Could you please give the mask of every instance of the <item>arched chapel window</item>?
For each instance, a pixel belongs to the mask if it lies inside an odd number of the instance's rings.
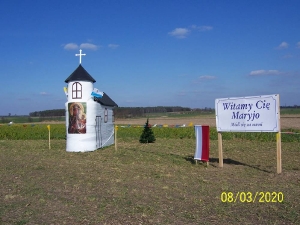
[[[75,99],[81,99],[82,97],[82,86],[79,82],[75,82],[72,86],[72,98]]]

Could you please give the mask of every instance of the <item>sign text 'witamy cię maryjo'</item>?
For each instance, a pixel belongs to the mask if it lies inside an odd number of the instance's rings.
[[[226,131],[259,132],[278,132],[280,128],[279,121],[279,95],[266,95],[262,96],[256,96],[236,98],[224,98],[215,100],[216,117],[217,131]]]

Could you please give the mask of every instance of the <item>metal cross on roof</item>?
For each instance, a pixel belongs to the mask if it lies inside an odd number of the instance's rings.
[[[87,54],[82,54],[82,50],[80,49],[79,51],[81,52],[79,54],[75,54],[75,56],[79,56],[79,62],[81,65],[81,56],[85,56]]]

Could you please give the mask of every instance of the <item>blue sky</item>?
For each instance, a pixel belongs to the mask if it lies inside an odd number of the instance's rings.
[[[82,58],[82,65],[96,80],[95,87],[109,95],[120,107],[151,106],[182,106],[194,108],[214,107],[215,98],[220,98],[280,94],[280,105],[300,105],[299,95],[300,73],[300,1],[296,0],[283,1],[279,0],[219,1],[207,0],[103,0],[87,1],[25,0],[2,1],[0,11],[1,87],[0,92],[2,103],[0,115],[26,115],[30,112],[43,110],[64,108],[66,97],[62,88],[66,86],[65,79],[79,66],[79,58],[74,55],[81,49],[87,55]]]

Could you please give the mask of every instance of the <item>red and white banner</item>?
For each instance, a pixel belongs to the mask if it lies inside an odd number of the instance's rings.
[[[209,126],[207,126],[195,125],[196,144],[196,148],[194,158],[195,160],[208,161],[209,161]]]

